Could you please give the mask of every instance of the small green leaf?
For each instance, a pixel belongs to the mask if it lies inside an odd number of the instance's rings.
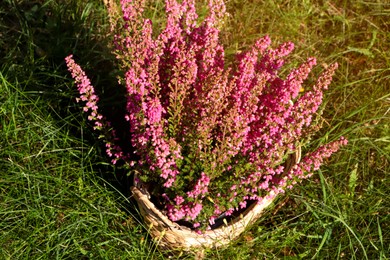
[[[370,43],[368,47],[368,49],[371,49],[375,43],[376,39],[377,39],[377,35],[378,31],[376,30],[374,30],[372,34],[372,38]]]
[[[227,220],[224,218],[223,221],[223,222],[227,227],[228,223]]]
[[[357,174],[358,164],[356,164],[350,174],[349,181],[349,188],[351,196],[353,196],[354,191],[355,191],[357,179]]]
[[[374,55],[373,54],[369,49],[363,48],[348,47],[348,51],[352,52],[356,52],[360,54],[364,55],[370,58],[374,58]]]
[[[80,249],[79,247],[80,251],[83,255],[87,255],[88,254],[88,250],[87,252],[84,248],[80,247]]]
[[[78,180],[79,192],[81,193],[83,191],[84,185],[83,186],[83,181],[82,177],[79,177]]]

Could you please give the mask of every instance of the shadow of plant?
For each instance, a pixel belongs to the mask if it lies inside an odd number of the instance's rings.
[[[13,64],[10,66],[1,68],[2,72],[9,79],[19,82],[23,81],[23,90],[28,94],[28,98],[34,100],[43,100],[47,105],[47,110],[58,123],[58,128],[63,128],[77,138],[81,139],[90,147],[94,147],[101,156],[97,159],[107,163],[98,163],[94,166],[97,173],[126,196],[130,195],[129,187],[132,181],[123,167],[112,167],[106,158],[104,144],[98,141],[98,137],[82,112],[82,107],[76,103],[77,89],[65,65],[64,58],[72,52],[78,62],[85,68],[101,99],[100,106],[104,114],[111,119],[114,126],[122,140],[127,140],[128,126],[123,124],[125,99],[125,89],[118,84],[113,62],[114,58],[107,48],[109,38],[105,37],[109,30],[104,7],[100,1],[85,2],[73,0],[49,1],[40,0],[32,1],[20,1],[8,0],[0,4],[0,12],[2,16],[0,22],[0,28],[6,28],[1,32],[0,47],[0,64]]]

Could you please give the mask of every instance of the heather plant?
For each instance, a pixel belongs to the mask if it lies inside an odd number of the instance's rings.
[[[331,142],[303,155],[300,162],[287,171],[285,163],[289,156],[306,143],[319,127],[319,112],[324,92],[328,87],[338,64],[332,64],[320,74],[316,82],[310,86],[303,85],[316,63],[316,58],[311,58],[282,77],[280,71],[295,46],[289,42],[272,49],[270,37],[265,36],[257,40],[249,50],[237,54],[234,61],[230,63],[225,62],[224,48],[219,41],[220,25],[225,16],[225,6],[222,0],[209,0],[208,13],[204,19],[198,19],[194,0],[180,1],[166,0],[166,25],[158,35],[153,34],[151,20],[144,18],[144,1],[121,0],[122,19],[112,19],[113,47],[121,73],[118,82],[126,87],[126,114],[123,123],[129,124],[131,139],[129,144],[119,139],[109,120],[98,108],[98,98],[90,81],[71,55],[66,58],[66,63],[76,82],[85,111],[97,130],[103,133],[108,155],[114,164],[121,159],[136,175],[135,181],[148,184],[150,194],[156,198],[162,210],[172,221],[189,220],[194,229],[209,229],[223,212],[226,217],[246,207],[248,203],[261,203],[265,198],[270,199],[299,183],[313,174],[330,155],[348,142],[344,138]],[[124,152],[124,146],[131,146],[134,154]]]

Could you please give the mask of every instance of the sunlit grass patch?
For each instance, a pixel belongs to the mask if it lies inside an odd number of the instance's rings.
[[[160,252],[148,237],[147,228],[142,226],[127,189],[129,184],[122,169],[110,167],[101,149],[101,145],[82,114],[82,109],[74,100],[76,90],[65,68],[63,58],[71,52],[75,53],[84,67],[101,71],[92,81],[102,87],[102,93],[111,94],[117,80],[109,73],[111,56],[105,48],[104,37],[109,29],[103,4],[99,1],[21,1],[5,0],[0,5],[0,157],[0,259],[37,258],[51,259],[55,258],[140,259],[169,257],[169,253]],[[340,65],[326,97],[323,115],[322,139],[313,139],[313,147],[343,134],[349,139],[349,145],[337,154],[311,179],[288,193],[239,239],[226,248],[206,251],[206,259],[279,259],[283,258],[352,259],[386,259],[390,257],[390,203],[387,198],[390,193],[389,175],[390,171],[390,5],[384,1],[358,1],[232,0],[227,2],[228,17],[222,27],[222,38],[229,59],[237,51],[243,51],[262,35],[269,34],[275,46],[285,41],[293,41],[296,46],[292,60],[303,61],[309,56],[318,57],[317,71],[336,61]],[[163,1],[149,1],[150,10],[148,14],[156,24],[162,24]],[[108,108],[117,101],[112,98],[107,100]],[[181,255],[179,259],[192,256]]]

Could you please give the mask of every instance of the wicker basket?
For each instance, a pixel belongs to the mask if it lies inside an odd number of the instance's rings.
[[[131,192],[136,200],[145,223],[149,228],[151,236],[158,242],[158,246],[165,249],[189,251],[197,248],[201,249],[213,247],[219,247],[227,244],[232,240],[238,237],[248,226],[252,224],[261,217],[262,213],[274,200],[276,196],[270,196],[272,199],[265,199],[260,203],[254,203],[247,208],[240,216],[234,219],[227,225],[223,225],[215,229],[206,231],[201,235],[187,227],[178,224],[169,220],[167,216],[162,213],[149,199],[149,194],[141,185],[131,186]],[[296,153],[291,155],[287,160],[285,166],[285,172],[289,171],[295,164],[299,162],[302,150],[298,149]]]

